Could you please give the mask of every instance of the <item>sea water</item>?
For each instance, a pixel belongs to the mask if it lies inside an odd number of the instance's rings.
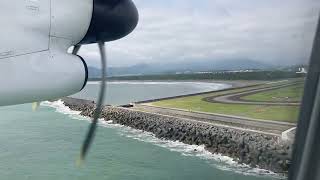
[[[63,101],[43,102],[36,112],[32,112],[31,104],[4,107],[0,108],[0,180],[11,180],[70,180],[83,179],[98,180],[102,179],[119,180],[149,179],[156,180],[174,179],[181,180],[203,180],[207,179],[214,180],[262,180],[281,179],[285,177],[257,168],[251,168],[245,165],[236,163],[230,158],[217,154],[213,155],[205,150],[203,146],[187,145],[182,143],[155,138],[152,134],[119,125],[101,121],[92,147],[86,160],[82,166],[77,166],[76,161],[79,156],[80,148],[89,124],[89,119],[79,115],[80,112],[73,111],[63,105]]]
[[[114,81],[110,82],[107,82],[106,96],[105,100],[107,104],[117,105],[121,105],[133,102],[146,100],[181,95],[211,91],[228,88],[232,86],[229,84],[216,83],[200,82],[171,82],[159,81],[155,82],[147,81]],[[80,92],[72,96],[73,97],[91,100],[96,100],[98,95],[99,90],[100,82],[93,81],[89,81],[84,89]]]

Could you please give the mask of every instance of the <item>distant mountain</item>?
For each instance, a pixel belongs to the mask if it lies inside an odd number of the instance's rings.
[[[153,64],[139,64],[127,67],[112,67],[108,68],[107,73],[108,76],[122,76],[135,75],[158,74],[179,73],[207,71],[231,70],[257,69],[270,69],[275,67],[269,64],[258,62],[253,60],[249,60],[243,59],[245,60],[233,60],[215,61],[209,60],[186,62],[181,62],[162,64],[157,63]],[[95,78],[100,77],[101,70],[93,67],[89,67],[89,78]]]

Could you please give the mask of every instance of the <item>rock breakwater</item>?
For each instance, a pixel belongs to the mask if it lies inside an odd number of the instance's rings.
[[[178,118],[163,115],[131,110],[126,108],[114,107],[109,106],[104,108],[101,116],[106,120],[111,120],[115,123],[146,131],[153,133],[157,137],[175,141],[179,141],[188,144],[204,145],[209,152],[214,153],[219,153],[231,157],[237,162],[247,164],[253,167],[257,167],[279,173],[285,173],[289,170],[291,155],[291,143],[281,141],[279,137],[251,132],[243,131],[236,129],[217,126],[213,124]],[[73,110],[81,111],[81,115],[92,117],[95,106],[93,102],[84,100],[69,98],[64,98],[63,100],[66,106]]]

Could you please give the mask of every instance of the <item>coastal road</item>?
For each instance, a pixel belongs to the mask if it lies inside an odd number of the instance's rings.
[[[203,99],[204,101],[216,103],[220,103],[237,104],[259,105],[271,105],[290,106],[297,106],[301,104],[298,102],[274,102],[254,101],[249,101],[241,99],[241,97],[257,93],[262,92],[278,89],[298,84],[296,83],[289,83],[291,84],[287,84],[278,86],[267,87],[249,90],[247,91],[236,93],[228,94],[220,96],[207,97]]]
[[[191,120],[204,122],[216,124],[225,125],[231,127],[239,128],[256,131],[262,133],[276,135],[280,136],[282,132],[287,130],[296,126],[296,123],[290,123],[277,121],[265,120],[260,120],[242,117],[217,114],[210,113],[196,112],[192,112],[184,110],[168,108],[159,107],[148,104],[136,104],[132,107],[130,109],[142,111],[151,113],[155,113],[163,115],[173,116],[178,118],[182,118],[191,119]]]

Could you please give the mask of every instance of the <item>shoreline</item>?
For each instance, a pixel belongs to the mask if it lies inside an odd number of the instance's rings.
[[[231,88],[240,87],[249,86],[251,85],[265,83],[270,82],[272,81],[254,80],[107,80],[107,82],[185,82],[204,83],[213,83],[230,85],[233,87]],[[99,80],[95,80],[89,79],[88,82],[100,82]]]
[[[249,165],[254,168],[262,168],[277,173],[286,174],[290,166],[291,148],[291,144],[281,140],[281,138],[275,136],[243,131],[224,127],[215,126],[214,124],[202,123],[198,121],[194,121],[177,117],[171,117],[153,113],[138,111],[121,107],[115,107],[109,106],[104,108],[101,116],[105,121],[112,120],[114,124],[118,124],[153,133],[157,138],[177,141],[192,145],[204,145],[206,150],[207,150],[213,154],[218,153],[233,158],[237,163]],[[92,117],[95,105],[93,101],[71,98],[63,98],[62,102],[72,110],[81,111],[81,115],[89,117]]]

